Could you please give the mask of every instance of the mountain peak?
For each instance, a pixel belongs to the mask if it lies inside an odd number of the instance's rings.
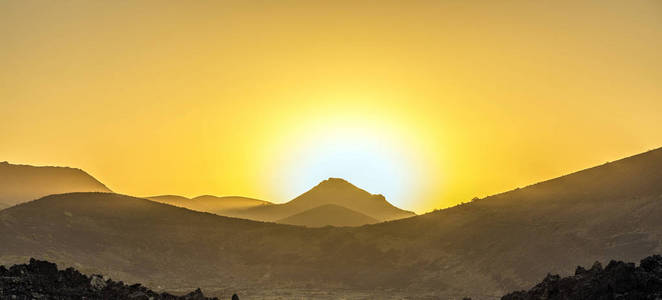
[[[299,212],[323,205],[328,204],[335,204],[364,214],[378,220],[392,220],[416,215],[411,212],[402,210],[394,206],[386,200],[384,196],[379,194],[373,194],[356,186],[344,179],[340,178],[330,177],[308,191],[307,191],[286,204],[291,207],[296,207]]]
[[[327,189],[342,190],[350,192],[354,192],[359,193],[363,195],[368,196],[372,199],[382,201],[386,201],[385,197],[381,194],[373,194],[360,188],[348,181],[342,178],[331,177],[321,182],[316,186],[309,191],[321,189]]]
[[[5,161],[0,163],[0,202],[13,205],[43,197],[52,194],[58,194],[72,192],[113,192],[105,186],[105,185],[89,174],[80,169],[67,167],[37,166],[14,164]]]
[[[359,188],[346,180],[341,178],[329,177],[329,178],[321,182],[317,185],[317,187],[321,187],[340,188],[353,189],[357,189]]]

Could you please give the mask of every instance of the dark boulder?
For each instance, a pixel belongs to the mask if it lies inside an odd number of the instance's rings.
[[[45,261],[30,259],[29,264],[14,265],[8,269],[0,265],[0,299],[124,299],[141,299],[196,300],[218,299],[205,297],[199,289],[184,296],[176,296],[166,293],[157,293],[139,284],[127,285],[122,282],[115,282],[109,279],[105,279],[99,275],[93,275],[89,277],[72,268],[68,268],[64,270],[58,270],[56,264]]]
[[[611,261],[604,269],[598,261],[588,270],[578,266],[574,274],[576,275],[562,278],[558,275],[548,275],[538,284],[528,291],[520,291],[511,293],[502,297],[502,300],[536,300],[540,299],[555,300],[584,300],[633,299],[662,299],[662,257],[657,255],[643,259],[638,267],[633,263],[627,263],[620,261]]]

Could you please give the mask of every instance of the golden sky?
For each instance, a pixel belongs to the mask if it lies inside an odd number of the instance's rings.
[[[117,192],[134,195],[177,194],[192,196],[202,194],[241,195],[279,202],[287,201],[327,177],[343,177],[373,193],[383,193],[392,203],[419,213],[511,189],[662,146],[662,2],[656,0],[534,1],[38,1],[0,1],[0,160],[26,164],[75,166],[84,169]]]

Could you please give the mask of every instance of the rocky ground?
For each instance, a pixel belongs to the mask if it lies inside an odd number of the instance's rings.
[[[56,264],[45,261],[31,259],[29,264],[14,265],[8,269],[0,265],[0,299],[14,299],[18,300],[25,299],[145,299],[155,300],[159,299],[176,300],[197,300],[218,299],[205,297],[199,289],[184,296],[177,296],[166,293],[157,293],[139,284],[127,285],[122,282],[116,282],[98,275],[87,276],[72,268],[64,270],[58,270]]]
[[[578,266],[574,275],[562,278],[558,275],[549,275],[540,283],[528,291],[519,291],[503,296],[501,300],[582,300],[587,299],[608,300],[662,299],[662,256],[654,255],[641,260],[639,265],[612,260],[604,269],[598,261],[588,270]],[[28,264],[14,265],[8,269],[0,265],[0,299],[138,299],[197,300],[218,299],[205,297],[199,289],[183,296],[154,292],[139,284],[127,285],[122,282],[116,282],[98,275],[87,276],[72,268],[59,271],[54,263],[32,259]],[[233,300],[238,300],[237,296],[233,295]]]
[[[643,259],[638,267],[633,263],[627,263],[620,261],[611,261],[604,269],[598,261],[588,270],[578,266],[574,274],[576,275],[562,278],[558,275],[549,275],[540,283],[528,291],[520,291],[511,293],[503,297],[502,300],[522,300],[545,299],[551,300],[598,299],[662,299],[662,256],[655,255]]]

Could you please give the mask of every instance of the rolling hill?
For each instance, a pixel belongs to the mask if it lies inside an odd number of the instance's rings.
[[[3,203],[0,202],[0,210],[4,209],[10,206],[9,204]]]
[[[277,221],[277,223],[296,225],[310,227],[337,226],[361,226],[361,225],[378,223],[378,220],[361,213],[349,209],[335,204],[328,204],[316,207],[294,215]]]
[[[112,192],[106,186],[85,172],[79,169],[64,167],[51,167],[49,166],[39,167],[27,165],[17,165],[6,162],[0,162],[0,202],[4,203],[8,205],[13,205],[27,201],[33,200],[47,195],[72,192]]]
[[[190,199],[182,196],[172,195],[164,195],[158,196],[146,197],[147,199],[176,206],[204,212],[208,212],[223,215],[229,210],[245,209],[259,206],[272,205],[271,202],[244,197],[236,196],[230,196],[220,197],[209,195],[200,196]]]
[[[277,221],[323,205],[331,204],[341,206],[350,210],[366,215],[379,221],[386,221],[415,216],[413,212],[406,211],[398,208],[389,203],[382,195],[374,195],[353,185],[345,180],[338,178],[329,178],[296,198],[286,203],[235,210],[225,212],[225,215],[230,216],[255,220],[268,221]]]
[[[75,266],[82,271],[106,274],[119,280],[144,283],[150,287],[177,290],[187,290],[199,286],[213,295],[226,295],[230,288],[249,298],[313,298],[320,299],[359,298],[400,299],[405,297],[455,299],[467,296],[477,299],[495,299],[513,290],[528,289],[547,273],[572,274],[575,266],[613,259],[633,262],[662,250],[662,148],[638,155],[469,203],[419,216],[359,227],[335,227],[309,228],[237,219],[192,211],[138,198],[104,193],[76,193],[50,196],[0,211],[0,234],[4,242],[0,248],[0,264],[24,262],[31,256],[56,262],[63,266]]]

